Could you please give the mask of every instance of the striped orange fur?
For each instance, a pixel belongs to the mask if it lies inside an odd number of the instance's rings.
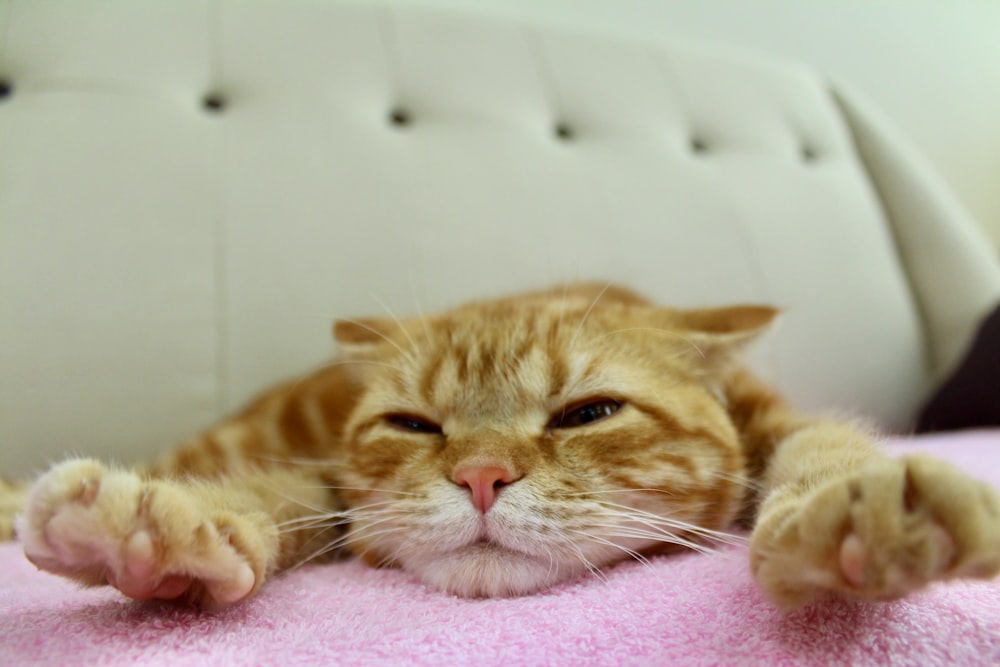
[[[29,558],[42,568],[93,585],[111,583],[133,598],[183,598],[208,606],[230,605],[254,593],[274,572],[348,552],[378,567],[400,567],[432,586],[464,596],[524,595],[622,560],[679,548],[699,548],[739,539],[723,533],[736,522],[755,523],[750,560],[764,591],[780,604],[794,606],[831,591],[875,599],[902,594],[938,577],[993,575],[1000,567],[1000,529],[987,516],[998,507],[995,495],[940,462],[887,462],[865,436],[849,426],[800,416],[739,364],[739,351],[768,328],[777,311],[763,305],[684,311],[657,306],[623,288],[583,284],[469,304],[429,318],[342,320],[334,328],[343,353],[330,366],[267,392],[240,412],[141,471],[114,470],[88,459],[60,463],[35,484],[16,526]],[[886,546],[863,523],[864,511],[910,521],[909,533]],[[969,491],[960,512],[933,506],[937,484]],[[898,508],[866,506],[865,495],[895,488]],[[911,521],[915,498],[927,506],[923,523]]]

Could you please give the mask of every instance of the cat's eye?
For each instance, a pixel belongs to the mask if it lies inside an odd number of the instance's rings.
[[[622,407],[622,403],[613,399],[601,398],[569,406],[565,409],[555,414],[549,424],[549,429],[561,429],[581,427],[604,419],[616,413]]]
[[[442,430],[441,426],[433,422],[423,418],[407,414],[391,414],[384,417],[385,421],[397,429],[413,433],[432,434],[441,434]]]

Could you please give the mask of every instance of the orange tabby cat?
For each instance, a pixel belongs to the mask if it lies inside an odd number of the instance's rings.
[[[464,596],[523,595],[627,558],[727,539],[723,531],[739,519],[755,522],[749,551],[753,573],[766,595],[788,608],[831,592],[871,599],[897,597],[939,578],[994,576],[1000,569],[1000,502],[993,491],[940,461],[918,457],[892,461],[880,455],[867,436],[843,424],[815,420],[796,414],[738,364],[738,351],[770,326],[775,310],[757,305],[685,312],[659,307],[624,289],[577,285],[464,306],[434,317],[402,321],[343,321],[334,330],[343,352],[338,362],[306,378],[274,389],[239,413],[144,471],[115,470],[92,460],[71,460],[55,466],[32,487],[15,526],[28,558],[40,568],[92,585],[110,584],[134,599],[185,599],[207,606],[227,606],[251,596],[274,573],[308,560],[348,550],[374,566],[400,567],[432,586]]]

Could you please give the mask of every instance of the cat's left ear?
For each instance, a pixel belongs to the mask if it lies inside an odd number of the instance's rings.
[[[333,326],[333,337],[338,344],[342,352],[349,356],[357,356],[374,351],[378,346],[391,342],[391,331],[400,325],[391,320],[376,318],[363,318],[365,319],[337,320]]]
[[[705,309],[674,311],[677,323],[698,354],[705,359],[716,364],[733,360],[751,343],[771,328],[781,311],[775,307],[763,305],[735,305],[726,307]]]

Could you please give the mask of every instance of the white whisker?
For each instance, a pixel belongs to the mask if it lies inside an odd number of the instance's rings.
[[[556,329],[561,332],[564,317],[568,300],[569,282],[563,284],[563,291],[560,305],[559,316]]]
[[[410,344],[410,355],[405,355],[410,357],[417,352],[418,348],[416,341],[411,335],[401,320],[395,314],[378,296],[373,293],[369,292],[369,296],[379,304],[397,325]]]
[[[573,349],[576,340],[582,330],[584,325],[592,312],[600,300],[612,285],[609,281],[605,286],[597,295],[593,300],[585,312],[577,326],[567,346],[569,349]]]
[[[700,526],[666,516],[655,514],[627,506],[607,501],[597,501],[607,509],[616,510],[619,516],[642,523],[650,527],[669,528],[703,538],[723,543],[741,545],[746,544],[746,539],[737,535]]]
[[[594,577],[606,584],[608,583],[608,576],[603,572],[587,558],[580,547],[574,543],[568,544],[573,547],[579,560]]]
[[[344,464],[325,459],[285,456],[255,454],[250,456],[253,460],[260,461],[265,461],[280,464],[288,464],[297,466],[332,467],[330,468],[341,467]]]
[[[728,473],[723,471],[716,471],[710,474],[714,477],[726,481],[732,482],[744,488],[758,492],[762,491],[764,487],[759,481],[744,475]]]
[[[425,314],[418,296],[415,283],[412,272],[408,272],[408,279],[410,290],[418,316],[426,336],[430,337],[430,330],[429,321]]]
[[[368,331],[381,338],[392,346],[408,361],[412,363],[414,360],[411,354],[404,350],[397,342],[393,340],[386,334],[378,330],[359,321],[351,319],[344,319],[343,321],[348,322]]]
[[[353,526],[351,531],[328,543],[301,559],[289,569],[296,569],[313,560],[331,552],[335,551],[361,540],[379,536],[385,534],[402,531],[404,527],[394,526],[372,532],[371,529],[376,526],[398,517],[386,517],[372,522]],[[315,538],[305,544],[310,544]]]
[[[623,545],[616,543],[611,540],[590,533],[586,531],[576,530],[575,533],[593,541],[612,547],[625,553],[635,560],[652,569],[652,565],[647,558],[638,552]]]
[[[385,501],[356,507],[346,510],[336,510],[322,511],[316,514],[294,518],[277,524],[279,528],[288,525],[293,525],[316,520],[316,521],[336,519],[341,519],[349,521],[355,518],[372,515],[369,509],[394,504],[395,501]],[[391,510],[381,509],[374,512],[390,512],[396,510]]]
[[[559,494],[560,497],[572,497],[589,496],[620,493],[647,492],[659,493],[670,496],[676,495],[676,493],[670,490],[654,488],[628,488],[626,489],[619,489],[564,493]]]
[[[716,550],[708,546],[663,530],[643,530],[636,527],[611,525],[613,526],[602,526],[608,529],[607,536],[633,539],[646,540],[656,543],[677,545],[701,553],[714,553]]]
[[[638,331],[655,332],[676,338],[689,345],[703,358],[706,356],[704,352],[693,340],[679,332],[664,328],[650,327],[632,327],[628,328],[624,328],[605,333],[595,338],[595,340],[611,336],[620,333]]]
[[[416,497],[424,497],[421,493],[407,492],[396,490],[377,487],[358,487],[350,486],[328,485],[317,485],[315,486],[304,486],[299,488],[318,489],[341,490],[351,490],[373,492],[383,493]]]

